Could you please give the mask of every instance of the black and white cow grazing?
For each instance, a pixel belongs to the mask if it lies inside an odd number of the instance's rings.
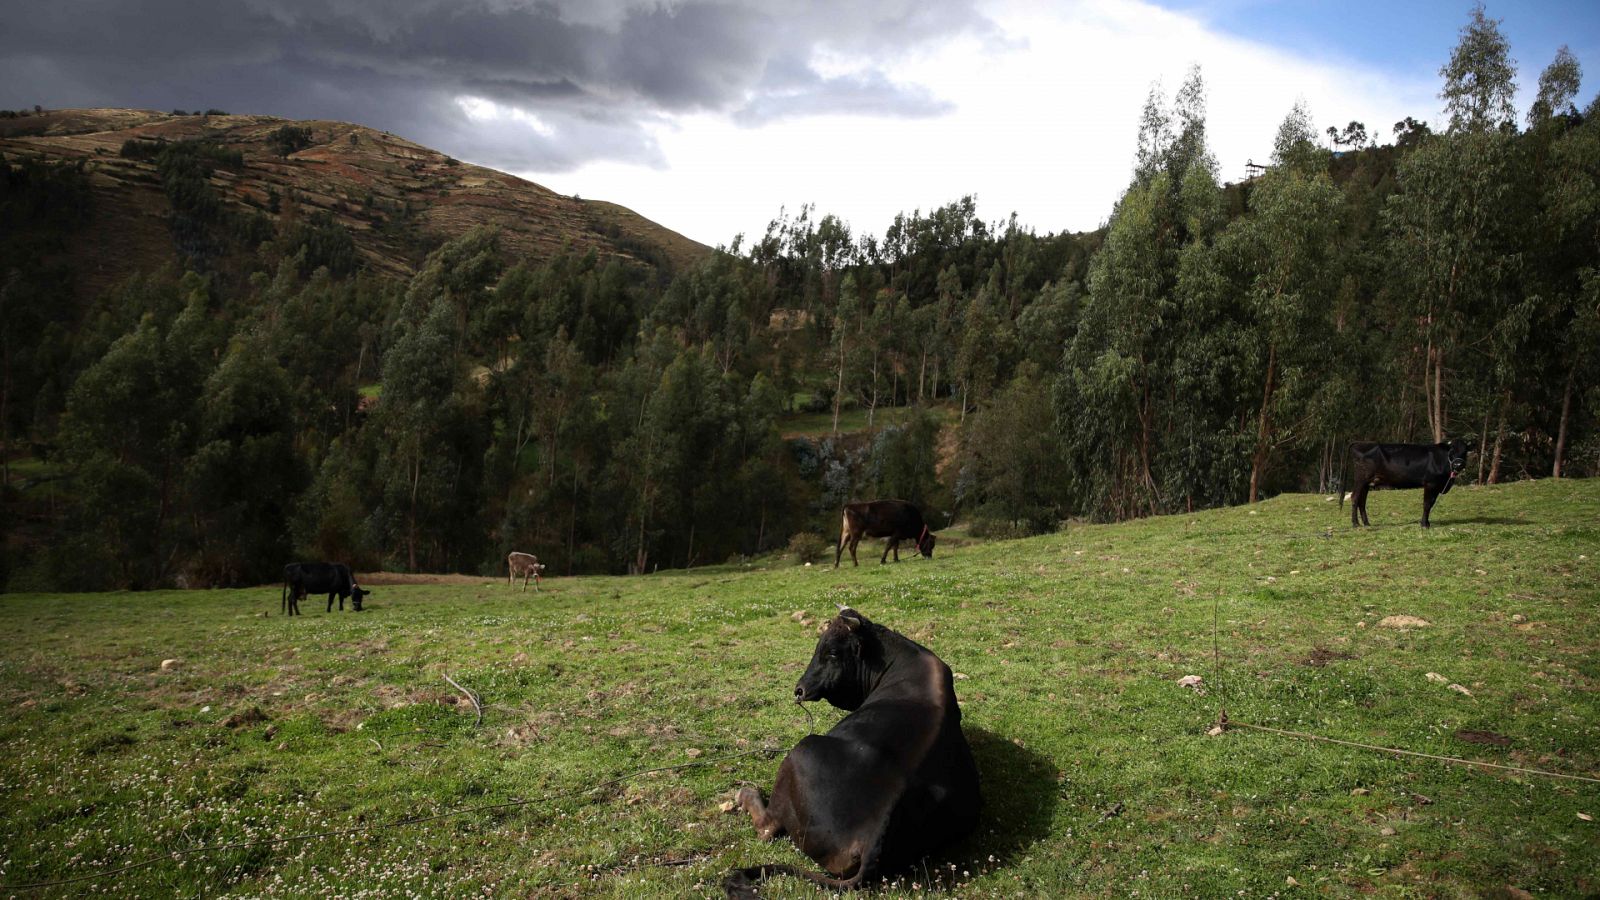
[[[1476,451],[1476,441],[1458,438],[1448,442],[1425,444],[1354,442],[1350,445],[1353,468],[1352,489],[1352,526],[1370,525],[1366,508],[1368,493],[1374,487],[1397,489],[1424,488],[1422,527],[1430,527],[1429,514],[1438,497],[1448,492],[1465,466],[1467,455]],[[1345,497],[1341,491],[1341,507]]]
[[[284,587],[281,611],[288,615],[300,615],[299,600],[308,594],[328,594],[327,612],[332,612],[335,595],[339,598],[339,609],[343,611],[345,598],[350,597],[353,611],[362,611],[362,599],[372,593],[359,587],[350,568],[346,564],[324,563],[295,563],[284,566]]]
[[[741,787],[736,801],[750,816],[759,836],[768,841],[786,833],[797,847],[826,870],[826,875],[778,864],[733,870],[723,883],[727,897],[754,898],[757,882],[776,875],[794,875],[833,889],[855,889],[883,875],[906,869],[931,852],[968,834],[976,825],[981,802],[978,771],[964,735],[950,668],[928,649],[846,607],[824,628],[810,663],[794,690],[797,703],[822,699],[851,712],[825,735],[807,735],[791,750],[780,765],[770,801],[764,802],[758,788]]]

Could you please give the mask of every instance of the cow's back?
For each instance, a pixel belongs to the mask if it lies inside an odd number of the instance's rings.
[[[933,652],[887,628],[879,634],[899,648],[887,651],[898,658],[896,683],[871,697],[827,733],[853,746],[875,748],[874,757],[896,775],[887,777],[883,771],[876,773],[870,793],[899,782],[885,838],[883,866],[895,871],[973,830],[981,804],[978,768],[961,726],[961,715],[950,668]]]
[[[846,516],[854,521],[865,534],[874,537],[884,537],[898,534],[905,537],[916,537],[924,526],[923,517],[917,507],[903,500],[887,499],[845,504]]]
[[[347,593],[353,582],[353,575],[347,564],[337,563],[294,563],[285,566],[285,582],[305,588],[306,593],[326,593],[343,591]]]

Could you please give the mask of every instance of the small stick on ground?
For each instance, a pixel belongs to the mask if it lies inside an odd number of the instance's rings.
[[[472,702],[477,714],[477,719],[475,723],[475,727],[481,726],[483,715],[482,707],[478,698],[473,692],[459,684],[447,674],[443,674],[444,679],[461,692]]]

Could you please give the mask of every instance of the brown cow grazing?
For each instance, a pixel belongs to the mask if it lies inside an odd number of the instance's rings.
[[[854,565],[859,565],[856,555],[856,548],[863,536],[888,538],[879,564],[885,563],[891,551],[898,563],[898,546],[901,540],[913,540],[923,557],[932,558],[936,537],[929,530],[919,509],[906,501],[889,499],[847,504],[844,509],[841,538],[837,549],[835,567],[839,567],[844,549],[848,546]]]
[[[523,591],[525,591],[530,577],[534,580],[536,592],[539,590],[540,574],[546,567],[538,562],[537,557],[531,554],[514,551],[508,555],[508,586],[510,586],[515,578],[519,577],[523,579]]]
[[[736,797],[764,841],[784,834],[828,872],[827,876],[778,863],[733,870],[723,883],[727,897],[754,897],[758,881],[779,874],[795,875],[834,889],[853,889],[910,866],[929,853],[969,833],[976,825],[981,802],[978,771],[960,724],[961,717],[950,668],[930,650],[846,607],[824,628],[809,666],[794,689],[797,702],[821,700],[851,712],[826,734],[805,736],[781,762],[769,803],[752,785],[741,788]]]

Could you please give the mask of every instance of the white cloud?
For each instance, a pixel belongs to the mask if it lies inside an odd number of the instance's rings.
[[[514,106],[504,105],[479,97],[469,96],[461,96],[454,99],[457,105],[471,122],[476,124],[515,123],[522,125],[541,137],[550,138],[556,136],[556,130],[537,115]]]
[[[1086,230],[1102,224],[1129,178],[1140,110],[1151,85],[1159,80],[1173,94],[1192,64],[1199,63],[1208,89],[1208,135],[1225,181],[1241,177],[1246,159],[1265,160],[1276,128],[1297,100],[1305,99],[1319,129],[1360,119],[1376,137],[1387,138],[1391,124],[1407,115],[1428,118],[1436,109],[1437,76],[1430,70],[1407,82],[1211,32],[1198,20],[1131,0],[1099,0],[1070,4],[1001,0],[982,10],[1004,35],[968,36],[875,60],[832,55],[818,62],[834,74],[879,66],[894,83],[919,86],[954,108],[940,116],[910,119],[823,115],[741,128],[720,112],[670,116],[652,132],[667,163],[662,170],[614,163],[590,164],[566,173],[519,172],[556,190],[619,202],[669,227],[709,244],[726,243],[738,232],[756,236],[781,207],[811,202],[846,219],[857,232],[882,233],[896,212],[935,207],[969,193],[977,194],[981,215],[994,222],[1016,210],[1022,223],[1043,231]]]

